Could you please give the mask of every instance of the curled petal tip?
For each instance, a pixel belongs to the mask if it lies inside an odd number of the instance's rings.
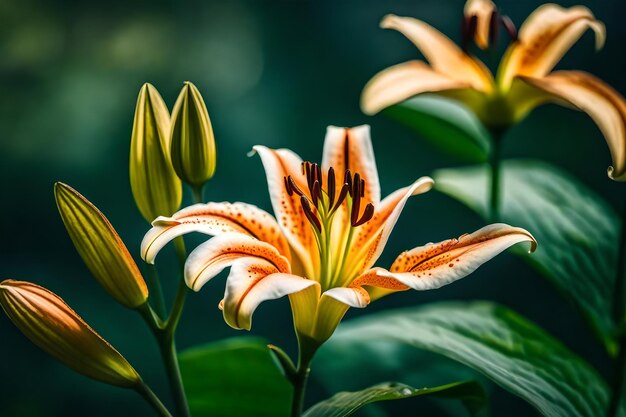
[[[393,14],[386,14],[381,20],[379,27],[383,29],[388,29],[392,27],[393,27],[394,21],[399,18],[398,17],[397,15]]]

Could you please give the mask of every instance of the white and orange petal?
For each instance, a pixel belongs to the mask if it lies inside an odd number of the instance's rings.
[[[243,258],[252,258],[268,262],[274,266],[279,273],[290,273],[291,271],[288,259],[279,253],[275,247],[267,243],[239,233],[226,233],[217,236],[200,245],[190,253],[185,264],[184,274],[187,286],[195,291],[199,291],[203,285],[218,274],[224,269],[230,266],[236,261]]]
[[[197,232],[213,236],[225,233],[235,232],[250,236],[273,245],[284,256],[289,258],[290,254],[288,243],[275,220],[269,213],[253,205],[239,202],[233,203],[224,202],[220,203],[196,204],[183,209],[169,217],[160,216],[152,222],[152,227],[146,234],[141,245],[141,257],[148,263],[152,264],[159,251],[168,243],[176,237],[193,232]]]
[[[262,302],[280,298],[284,296],[300,292],[312,286],[319,285],[314,281],[287,273],[281,273],[274,264],[266,260],[257,258],[241,258],[233,263],[227,280],[224,300],[222,305],[224,317],[227,324],[236,329],[250,329],[252,324],[252,316],[256,309]]]

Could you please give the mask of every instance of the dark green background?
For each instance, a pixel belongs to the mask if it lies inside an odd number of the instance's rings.
[[[422,18],[458,41],[463,0],[393,1],[291,1],[103,2],[8,0],[0,3],[0,277],[33,281],[54,290],[132,362],[150,384],[169,401],[157,350],[140,317],[112,301],[89,275],[68,238],[56,210],[52,190],[53,181],[63,180],[83,193],[108,216],[135,255],[148,226],[134,206],[128,179],[128,152],[136,95],[143,81],[155,84],[171,108],[183,81],[193,80],[204,96],[214,126],[218,150],[218,169],[205,194],[208,200],[242,200],[270,209],[263,172],[259,159],[245,156],[254,144],[292,148],[306,159],[319,160],[326,126],[370,123],[384,195],[435,169],[459,164],[384,117],[366,117],[357,108],[361,88],[378,70],[418,56],[414,47],[399,34],[377,28],[382,15],[390,12]],[[0,321],[0,416],[149,415],[150,411],[134,393],[87,380],[56,363],[29,343],[3,315]],[[598,367],[607,378],[611,373],[608,359],[579,314],[523,262],[507,254],[498,257],[469,278],[434,292],[404,292],[384,299],[361,311],[349,311],[349,317],[395,307],[451,299],[494,299],[536,321]],[[509,133],[504,146],[505,157],[539,157],[564,167],[615,205],[620,187],[605,177],[610,158],[602,136],[587,116],[572,110],[549,106],[538,109]],[[433,192],[410,201],[379,264],[386,267],[401,250],[475,230],[482,225],[479,219],[455,201]],[[621,0],[584,1],[607,26],[608,41],[603,51],[594,53],[592,36],[588,33],[558,66],[562,68],[583,69],[600,76],[621,92],[626,91],[624,45],[626,38],[626,4]],[[240,334],[225,325],[217,308],[224,285],[223,275],[189,298],[178,335],[180,348]],[[253,333],[294,351],[289,304],[283,300],[264,304],[256,314]],[[500,390],[493,391],[494,415],[534,415],[529,407]],[[541,2],[510,0],[497,2],[517,25]],[[177,280],[170,253],[162,255],[163,277],[170,296]],[[314,381],[309,401],[327,396]],[[492,65],[497,57],[481,56]],[[581,2],[561,1],[562,6]]]

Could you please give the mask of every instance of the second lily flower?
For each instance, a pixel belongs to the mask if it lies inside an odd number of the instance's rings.
[[[151,264],[162,247],[177,236],[194,231],[216,236],[195,249],[189,256],[185,268],[187,286],[197,291],[226,267],[231,268],[222,305],[226,322],[234,328],[250,329],[253,312],[261,302],[289,295],[293,312],[294,324],[300,341],[317,347],[330,337],[349,307],[365,307],[372,301],[389,293],[408,289],[425,290],[437,288],[468,275],[485,262],[512,245],[521,242],[531,242],[531,251],[537,243],[528,231],[503,224],[492,224],[468,235],[415,248],[400,254],[389,270],[374,267],[408,198],[428,191],[434,183],[430,177],[423,177],[381,200],[379,181],[370,138],[369,126],[350,128],[328,127],[321,165],[304,162],[294,153],[286,149],[272,150],[260,145],[255,147],[264,165],[276,220],[263,210],[245,203],[214,203],[193,205],[169,217],[158,217],[143,240],[141,256]]]

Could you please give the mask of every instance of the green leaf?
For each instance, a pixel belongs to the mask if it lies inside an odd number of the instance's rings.
[[[180,355],[180,367],[191,412],[194,417],[246,416],[265,417],[289,416],[291,400],[291,386],[278,369],[265,342],[255,338],[242,337],[230,339],[187,350]]]
[[[343,360],[342,352],[351,351],[353,362],[359,357],[361,370],[366,368],[389,350],[401,346],[427,350],[448,357],[480,372],[497,384],[528,402],[544,415],[550,417],[595,417],[603,415],[608,401],[608,390],[606,384],[591,366],[537,326],[510,310],[489,302],[457,302],[434,304],[422,307],[385,312],[344,323],[320,353],[317,371],[322,380],[342,378],[341,374],[324,372],[323,363]],[[372,354],[372,346],[382,347],[381,342],[386,342],[388,348]],[[398,362],[396,371],[402,371],[403,365]]]
[[[615,327],[612,319],[611,302],[616,273],[619,221],[618,215],[604,200],[570,175],[546,163],[526,160],[515,160],[502,162],[502,202],[500,210],[502,222],[528,229],[535,237],[539,244],[536,252],[531,257],[519,249],[514,251],[532,265],[578,307],[611,354],[616,354]],[[484,218],[488,219],[488,190],[489,172],[486,165],[438,170],[433,174],[436,189],[462,202]]]
[[[430,395],[439,397],[459,399],[464,402],[473,415],[477,415],[484,408],[486,397],[483,389],[477,382],[469,381],[467,382],[459,382],[433,388],[414,388],[405,384],[393,383],[384,383],[355,392],[341,392],[326,400],[315,405],[305,412],[303,417],[345,417],[351,415],[365,405],[376,402],[403,399],[417,396]]]
[[[468,162],[485,162],[489,154],[491,139],[488,132],[472,112],[456,101],[448,98],[432,95],[421,95],[384,110],[384,114],[407,126],[444,151],[459,157]]]

